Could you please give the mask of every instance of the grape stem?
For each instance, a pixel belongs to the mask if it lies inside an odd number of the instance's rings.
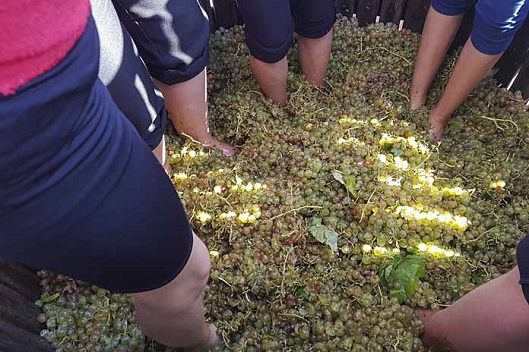
[[[221,281],[227,285],[231,288],[233,288],[233,286],[226,280],[221,277],[218,277],[220,281]]]
[[[496,128],[502,131],[506,130],[498,124],[498,122],[502,122],[511,123],[516,128],[516,132],[519,133],[519,128],[517,124],[513,121],[509,119],[492,118],[490,117],[484,116],[480,116],[480,118],[485,119],[491,121],[495,124]]]
[[[379,48],[395,56],[400,58],[405,61],[408,65],[412,65],[412,62],[411,62],[406,58],[396,53],[395,53],[388,49],[384,47],[381,46],[377,48]]]
[[[278,315],[282,316],[286,316],[295,317],[301,319],[306,322],[308,323],[308,320],[304,317],[296,314],[288,313],[279,313]]]
[[[283,272],[281,284],[280,288],[281,290],[282,297],[284,297],[286,296],[284,290],[284,282],[286,275],[287,264],[288,258],[290,254],[294,249],[294,247],[290,247],[290,248],[287,253],[286,253],[284,262],[283,263]]]
[[[267,220],[274,220],[278,218],[282,217],[290,213],[298,211],[304,209],[321,209],[324,207],[320,206],[303,206],[298,208],[292,209],[280,214],[269,219]]]
[[[464,245],[465,244],[471,243],[477,241],[486,234],[493,230],[495,228],[490,228],[492,229],[487,230],[482,233],[477,237],[473,239],[467,241],[463,241]]]
[[[529,168],[529,166],[527,167],[515,177],[514,177],[510,180],[513,181],[517,179],[523,175],[525,174],[525,173]]]
[[[363,222],[362,221],[365,215],[365,211],[367,207],[367,206],[370,202],[375,192],[375,190],[373,190],[373,191],[369,197],[367,201],[365,206],[363,208],[359,222]]]

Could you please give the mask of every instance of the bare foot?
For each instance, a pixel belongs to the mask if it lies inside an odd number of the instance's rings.
[[[212,324],[208,324],[208,331],[209,335],[207,341],[196,346],[188,348],[180,349],[181,352],[204,352],[208,351],[212,348],[220,343],[220,339],[218,335],[217,334],[217,328]]]
[[[213,137],[212,138],[209,142],[209,143],[205,144],[206,146],[211,147],[218,150],[222,152],[222,154],[229,157],[234,156],[236,152],[236,148],[227,143],[221,141]]]
[[[200,144],[207,148],[210,148],[218,150],[224,155],[230,157],[236,155],[236,148],[227,143],[221,141],[211,135],[209,135],[205,138],[203,140],[199,140],[183,133],[182,134],[183,136],[189,138],[195,142]]]
[[[436,143],[440,141],[442,139],[444,130],[446,123],[443,119],[435,117],[434,115],[430,114],[429,121],[430,125],[429,134],[430,140],[432,143]]]

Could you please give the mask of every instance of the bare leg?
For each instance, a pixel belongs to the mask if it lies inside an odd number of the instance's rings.
[[[456,34],[462,19],[464,15],[454,16],[445,16],[430,7],[426,20],[415,64],[410,95],[410,108],[413,110],[421,108],[425,103],[428,91],[438,69],[448,49]]]
[[[430,132],[432,140],[441,140],[444,129],[454,111],[466,100],[468,96],[499,59],[502,54],[492,55],[487,55],[480,52],[474,47],[470,38],[465,45],[452,74],[443,94],[440,100],[432,109],[430,113],[430,122],[431,128]]]
[[[230,156],[235,153],[235,149],[231,146],[218,140],[210,134],[209,127],[207,100],[207,83],[206,70],[204,69],[199,75],[185,82],[179,83],[172,85],[168,85],[156,80],[156,83],[164,97],[166,107],[169,113],[169,116],[173,124],[179,133],[196,141],[204,145],[219,149],[226,155]]]
[[[500,351],[519,352],[526,351],[529,344],[529,305],[524,296],[518,281],[520,277],[518,267],[508,273],[474,290],[456,302],[448,308],[436,313],[422,316],[425,329],[423,341],[427,345],[435,347],[442,351],[475,352],[495,352]]]
[[[288,65],[288,61],[286,56],[276,63],[266,63],[250,55],[250,64],[254,75],[265,95],[280,105],[286,105],[287,101],[286,89],[287,85]]]
[[[188,262],[180,274],[172,281],[159,289],[133,294],[135,301],[137,319],[140,326],[146,335],[161,343],[170,347],[176,347],[213,346],[218,339],[214,326],[205,323],[204,317],[203,294],[208,278],[210,268],[209,253],[206,247],[198,237],[194,235],[192,252]]]
[[[170,175],[171,171],[171,166],[168,161],[166,157],[166,153],[165,136],[162,136],[162,140],[161,141],[158,145],[153,151],[153,153],[168,175]]]
[[[326,35],[320,38],[314,39],[299,36],[298,43],[299,53],[299,57],[303,71],[310,83],[318,87],[323,87],[326,73],[330,58],[332,45],[333,32],[332,28]]]

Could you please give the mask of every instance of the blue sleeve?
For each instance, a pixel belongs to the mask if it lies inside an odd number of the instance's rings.
[[[512,41],[517,31],[522,25],[527,16],[529,8],[529,0],[480,0],[476,6],[476,13],[471,38],[473,44],[476,49],[482,53],[490,55],[496,55],[505,51]]]
[[[453,16],[460,15],[466,12],[470,8],[472,4],[472,0],[432,0],[431,6],[438,12],[443,15],[449,16]]]

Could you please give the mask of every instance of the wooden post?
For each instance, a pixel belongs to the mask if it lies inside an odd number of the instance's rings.
[[[352,17],[356,12],[356,0],[335,0],[335,5],[337,12],[343,15],[348,17]]]
[[[0,263],[0,351],[5,352],[31,351],[32,352],[54,352],[52,346],[39,336],[41,326],[36,320],[41,311],[34,303],[40,297],[40,291],[39,280],[34,272],[23,267],[2,262]]]
[[[407,6],[404,18],[404,27],[421,34],[424,24],[425,20],[430,4],[430,0],[408,0]]]
[[[402,19],[404,19],[404,15],[407,3],[407,0],[382,0],[380,15],[381,16],[380,21],[386,23],[391,22],[395,24],[399,24]]]
[[[218,29],[220,27],[229,28],[233,26],[242,24],[243,22],[238,11],[236,0],[213,0],[214,7],[213,10],[215,14],[215,29]]]
[[[360,26],[364,26],[371,23],[375,23],[376,18],[379,12],[381,0],[358,0],[357,7],[356,11],[358,20]]]

